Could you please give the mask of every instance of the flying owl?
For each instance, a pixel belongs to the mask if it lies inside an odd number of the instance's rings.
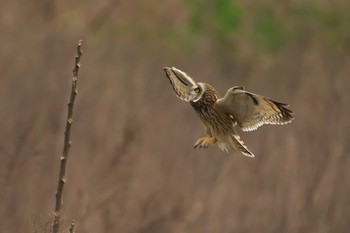
[[[236,86],[229,89],[223,98],[219,94],[211,85],[205,83],[195,82],[191,77],[181,70],[174,68],[165,67],[164,70],[170,82],[177,97],[185,101],[190,103],[198,115],[205,127],[206,136],[197,140],[194,146],[194,149],[208,148],[211,145],[217,142],[220,149],[226,152],[230,149],[234,151],[239,152],[246,156],[254,157],[253,153],[249,151],[240,137],[233,128],[238,125],[243,131],[252,131],[265,124],[274,124],[281,125],[289,123],[293,120],[293,112],[287,108],[287,104],[277,102],[260,95],[245,91],[243,87]]]

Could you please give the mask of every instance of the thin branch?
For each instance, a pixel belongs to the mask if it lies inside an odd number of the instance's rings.
[[[75,233],[74,228],[75,230],[75,221],[73,218],[69,229],[69,233]]]
[[[76,96],[78,92],[77,87],[77,82],[79,73],[80,63],[80,59],[82,55],[81,45],[83,40],[79,40],[77,47],[77,53],[75,57],[75,65],[73,71],[72,85],[70,99],[68,105],[68,111],[64,137],[63,153],[61,157],[59,176],[57,189],[56,194],[56,201],[54,217],[53,229],[53,233],[58,233],[59,231],[61,216],[61,210],[63,203],[63,191],[66,180],[66,170],[68,154],[69,150],[71,146],[71,141],[70,137],[72,122],[73,124],[73,111],[74,103]]]

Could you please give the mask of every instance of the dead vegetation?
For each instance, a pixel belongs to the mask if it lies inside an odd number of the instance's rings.
[[[347,1],[318,1],[308,4],[293,0],[285,2],[269,1],[264,5],[255,2],[237,1],[240,24],[237,28],[227,28],[225,18],[219,18],[210,2],[195,5],[196,1],[172,2],[106,2],[97,5],[93,2],[50,2],[1,4],[1,44],[0,111],[0,232],[35,232],[28,221],[34,211],[45,216],[53,207],[58,170],[57,161],[62,149],[62,137],[64,130],[66,95],[70,90],[70,81],[72,44],[82,37],[85,42],[84,68],[81,74],[85,79],[80,84],[72,135],[74,160],[70,160],[68,169],[74,170],[74,174],[68,173],[69,186],[65,188],[65,211],[68,231],[71,218],[77,219],[77,232],[205,232],[319,232],[347,232],[350,227],[349,191],[350,187],[349,159],[350,95],[348,90],[350,67],[348,23],[346,11],[350,6]],[[176,99],[161,69],[165,66],[175,66],[187,71],[197,80],[211,83],[223,94],[230,86],[243,85],[249,90],[290,103],[296,114],[294,123],[284,127],[265,127],[253,133],[243,133],[242,137],[256,155],[254,161],[235,154],[228,156],[215,147],[202,151],[192,150],[194,140],[204,133],[193,110]]]

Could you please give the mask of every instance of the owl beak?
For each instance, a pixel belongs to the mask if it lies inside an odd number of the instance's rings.
[[[192,86],[193,84],[187,76],[188,75],[184,72],[180,70],[175,68],[176,67],[169,68],[171,67],[165,67],[163,68],[165,72],[168,77],[168,78],[173,79],[177,79],[182,83],[187,86]]]

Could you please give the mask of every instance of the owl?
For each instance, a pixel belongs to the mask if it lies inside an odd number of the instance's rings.
[[[174,67],[165,67],[164,70],[167,77],[168,78],[177,97],[184,101],[189,102],[201,120],[205,128],[206,136],[198,139],[194,145],[194,149],[198,149],[207,148],[211,145],[217,143],[219,148],[223,151],[228,152],[230,150],[238,152],[246,156],[254,157],[254,154],[249,150],[235,130],[236,125],[243,131],[253,131],[265,124],[283,125],[289,123],[293,120],[293,112],[287,108],[287,104],[277,102],[263,96],[246,91],[243,86],[236,86],[229,89],[223,98],[211,85],[204,83],[196,82],[188,75],[184,72]]]

